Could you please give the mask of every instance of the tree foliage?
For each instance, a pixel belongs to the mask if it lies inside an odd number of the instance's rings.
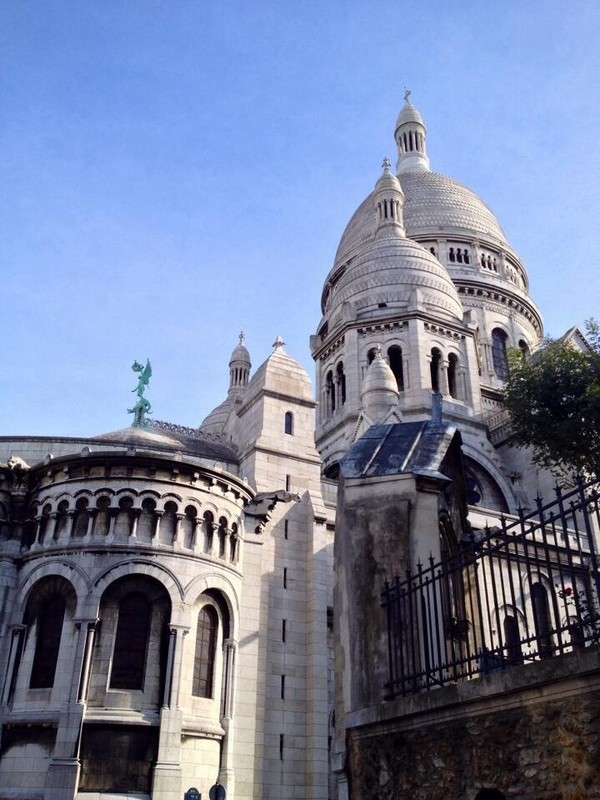
[[[525,359],[520,351],[509,353],[510,374],[506,390],[505,403],[511,414],[516,445],[532,447],[536,463],[564,474],[577,473],[600,476],[600,326],[591,319],[586,325],[587,338],[591,348],[584,353],[573,345],[559,341],[549,340],[530,358]]]

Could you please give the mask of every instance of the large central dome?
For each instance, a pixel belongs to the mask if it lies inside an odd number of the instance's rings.
[[[484,237],[490,243],[504,249],[509,247],[504,231],[488,206],[472,191],[452,178],[424,169],[411,169],[398,175],[404,194],[404,225],[408,238],[418,238],[441,235],[476,238]],[[373,238],[376,224],[376,216],[372,192],[361,204],[353,215],[344,232],[335,257],[335,264],[339,265],[353,256],[357,248]]]

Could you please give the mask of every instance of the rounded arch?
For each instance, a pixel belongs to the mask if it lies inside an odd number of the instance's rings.
[[[21,609],[27,604],[29,596],[37,583],[42,580],[51,577],[61,577],[72,585],[77,599],[76,616],[84,616],[84,604],[92,586],[91,580],[85,571],[75,562],[64,560],[59,561],[49,560],[45,557],[43,562],[35,564],[23,579],[17,590],[15,608]]]
[[[126,488],[120,489],[115,491],[114,495],[120,499],[123,497],[127,497],[134,501],[140,493],[131,487]]]
[[[217,573],[210,573],[194,577],[186,586],[184,592],[185,603],[190,608],[196,607],[200,597],[204,594],[219,593],[227,608],[227,612],[231,623],[230,637],[236,639],[239,628],[239,600],[237,592],[232,582],[224,576]]]
[[[491,332],[491,345],[492,365],[497,378],[504,381],[508,380],[508,358],[507,354],[509,343],[509,336],[503,327],[495,326]]]
[[[515,498],[510,484],[495,466],[493,462],[482,453],[463,441],[463,453],[468,483],[471,483],[470,479],[476,479],[469,487],[469,496],[473,490],[481,489],[481,496],[479,500],[473,496],[473,503],[470,496],[468,501],[470,505],[485,507],[503,513],[510,513],[515,506]],[[491,506],[484,506],[486,496],[485,487],[489,480],[489,487],[495,487],[494,492],[491,493],[491,497],[496,497],[496,504]]]
[[[95,594],[100,598],[108,586],[112,584],[121,577],[136,575],[154,578],[165,588],[170,598],[172,608],[181,603],[184,596],[183,586],[172,571],[161,564],[141,559],[134,560],[109,567],[96,577],[92,588]]]
[[[158,510],[164,510],[166,504],[170,502],[173,503],[179,507],[179,505],[182,501],[182,496],[176,493],[172,492],[168,492],[160,496],[160,499],[157,505]]]
[[[211,501],[203,501],[200,506],[202,514],[207,511],[211,512],[216,519],[221,513],[218,506],[215,502]]]
[[[115,490],[111,488],[107,487],[103,487],[94,491],[93,494],[97,497],[103,495],[107,495],[111,496],[111,497],[115,495]]]

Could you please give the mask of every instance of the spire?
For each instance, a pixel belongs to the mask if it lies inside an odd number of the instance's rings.
[[[239,343],[233,350],[229,363],[230,373],[230,381],[229,394],[235,393],[236,394],[245,389],[248,383],[251,364],[250,355],[248,350],[245,345],[245,336],[243,330],[239,335]]]
[[[426,128],[420,113],[413,105],[410,99],[411,92],[407,89],[404,96],[405,102],[396,122],[395,137],[398,150],[398,159],[396,167],[398,174],[408,170],[429,170],[429,161],[426,151]]]
[[[373,199],[377,215],[377,228],[376,233],[377,237],[395,235],[405,237],[405,232],[403,222],[403,213],[404,195],[399,180],[391,173],[391,161],[386,157],[382,163],[383,172],[375,187]]]

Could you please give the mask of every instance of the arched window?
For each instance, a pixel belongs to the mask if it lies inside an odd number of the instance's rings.
[[[138,519],[137,534],[137,538],[142,541],[151,541],[155,531],[156,521],[155,508],[156,510],[156,502],[151,498],[146,498],[142,501],[140,514]]]
[[[64,617],[66,606],[65,597],[61,594],[54,594],[41,606],[37,616],[36,633],[36,642],[29,688],[48,688],[53,686],[59,652]]]
[[[119,606],[117,627],[113,652],[112,666],[110,684],[110,689],[139,690],[143,689],[151,614],[151,605],[147,598],[140,592],[132,592],[125,595],[121,600]]]
[[[507,614],[504,618],[503,623],[504,641],[508,658],[511,663],[516,664],[522,662],[522,654],[519,627],[517,619],[512,614]]]
[[[230,540],[230,559],[232,563],[236,563],[238,559],[238,551],[239,541],[238,528],[236,523],[233,523],[232,526]]]
[[[449,258],[450,262],[455,262],[455,255],[454,248],[451,247],[449,250]]]
[[[368,365],[370,365],[373,361],[375,357],[376,353],[376,348],[372,348],[367,352],[367,357]]]
[[[431,352],[430,372],[431,376],[431,387],[434,392],[440,392],[440,376],[441,354],[440,350],[434,347]]]
[[[119,510],[116,518],[115,527],[115,536],[122,538],[127,537],[131,534],[133,527],[133,499],[130,497],[122,497],[119,501]]]
[[[501,328],[495,328],[492,332],[492,358],[494,370],[498,378],[504,381],[508,379],[507,343],[507,335]]]
[[[534,621],[539,654],[542,658],[551,656],[554,648],[551,635],[550,618],[547,593],[545,588],[540,582],[533,584],[531,593],[532,599]]]
[[[77,500],[75,508],[75,512],[73,526],[73,536],[78,537],[83,537],[87,534],[89,520],[88,501],[87,499],[82,497]]]
[[[54,538],[57,539],[67,528],[69,520],[68,507],[68,500],[63,500],[58,504]]]
[[[522,339],[520,339],[518,343],[518,346],[524,359],[525,359],[529,356],[530,350],[529,352],[529,347],[526,341]]]
[[[339,362],[336,368],[336,380],[338,388],[339,396],[339,401],[340,405],[344,405],[346,401],[346,382],[343,362]]]
[[[109,497],[105,496],[100,496],[96,502],[96,513],[94,525],[94,535],[99,535],[104,536],[108,534],[110,529],[110,506],[111,502]]]
[[[222,559],[226,554],[227,530],[227,520],[224,516],[219,519],[218,535],[219,539],[219,555]]]
[[[390,367],[396,379],[397,387],[399,391],[404,391],[403,361],[402,354],[402,349],[398,346],[394,345],[388,349],[388,358]]]
[[[336,400],[335,389],[332,371],[328,371],[326,378],[326,384],[327,404],[328,414],[335,412],[336,406]]]
[[[463,259],[465,264],[469,264],[470,260],[469,253],[467,249],[464,249],[463,254]]]
[[[46,504],[43,509],[41,517],[40,522],[38,537],[38,541],[43,544],[46,533],[48,527],[48,523],[50,519],[51,508],[51,504]]]
[[[216,647],[218,626],[218,618],[216,610],[211,605],[206,605],[199,611],[198,619],[194,663],[192,695],[210,699],[213,695]]]
[[[177,514],[178,508],[176,503],[172,501],[167,501],[164,506],[164,510],[160,524],[160,534],[159,538],[162,543],[170,545],[173,544],[177,529]]]
[[[286,411],[284,419],[284,433],[288,435],[293,435],[293,415],[291,411]]]
[[[458,398],[458,391],[457,372],[458,358],[454,353],[450,353],[448,359],[448,388],[450,396],[454,398]]]
[[[212,550],[213,539],[214,523],[214,517],[211,511],[207,511],[203,514],[204,524],[204,548],[205,552],[210,553]]]
[[[185,509],[185,513],[181,523],[182,527],[183,545],[190,550],[194,544],[194,538],[196,527],[196,522],[197,512],[194,506],[189,505]]]

